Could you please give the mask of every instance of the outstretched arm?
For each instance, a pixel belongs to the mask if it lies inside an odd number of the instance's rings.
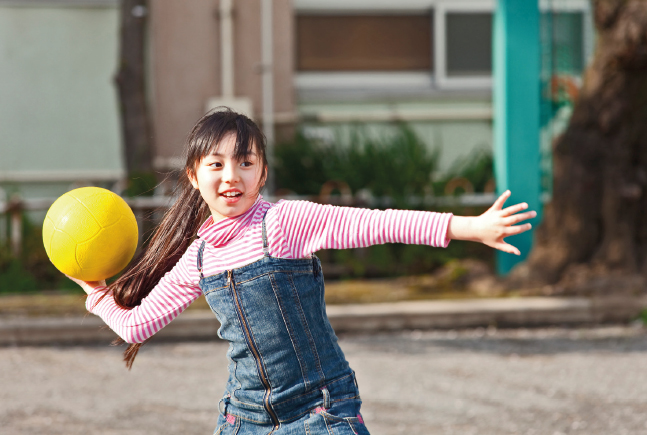
[[[449,242],[447,238],[447,226],[452,214],[406,210],[378,210],[317,204],[305,201],[286,201],[277,208],[279,222],[290,258],[303,258],[321,249],[345,249],[365,247],[378,244],[389,243],[423,244],[445,248]]]
[[[453,216],[448,227],[448,238],[456,240],[465,240],[479,242],[508,253],[520,255],[520,251],[515,247],[505,242],[503,238],[522,233],[531,229],[531,224],[514,225],[536,216],[536,211],[519,212],[527,208],[529,204],[523,203],[517,204],[503,209],[503,205],[512,193],[508,190],[502,194],[486,212],[479,216],[470,217],[458,216]]]

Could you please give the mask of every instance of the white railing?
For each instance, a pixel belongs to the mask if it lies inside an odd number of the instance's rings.
[[[0,196],[0,243],[4,243],[8,239],[13,255],[19,255],[22,248],[22,216],[24,212],[43,211],[47,210],[57,198],[24,198],[14,195],[9,198]],[[389,197],[376,197],[365,191],[360,191],[353,195],[345,183],[332,181],[325,184],[320,194],[309,196],[292,194],[288,192],[274,196],[264,196],[268,201],[274,202],[280,199],[297,200],[307,200],[320,203],[373,208],[387,208],[394,205],[394,200]],[[405,203],[413,207],[420,207],[489,206],[495,201],[495,193],[467,193],[455,196],[445,192],[445,196],[437,197],[432,195],[422,196],[410,196]],[[174,202],[174,198],[170,196],[157,195],[146,197],[123,198],[132,209],[137,219],[140,230],[146,213],[154,210],[167,208]],[[4,216],[8,217],[9,222],[7,235],[7,225],[2,221]],[[331,194],[335,190],[340,192],[339,196]],[[464,189],[469,192],[470,188]]]

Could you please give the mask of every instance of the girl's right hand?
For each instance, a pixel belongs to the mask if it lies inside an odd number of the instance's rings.
[[[68,278],[78,284],[88,295],[94,292],[97,287],[102,286],[106,286],[106,284],[105,280],[97,281],[83,281],[79,279],[66,275]]]

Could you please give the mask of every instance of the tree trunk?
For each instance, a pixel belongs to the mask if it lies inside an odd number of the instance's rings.
[[[119,53],[119,69],[115,79],[118,89],[121,114],[122,136],[124,144],[127,171],[130,179],[141,174],[152,173],[152,136],[147,107],[145,81],[145,43],[146,17],[148,12],[147,0],[121,0],[120,15],[121,19]]]
[[[647,0],[596,0],[594,4],[594,16],[598,37],[595,56],[584,75],[583,85],[575,105],[570,123],[565,132],[553,143],[554,175],[553,199],[545,208],[543,221],[537,231],[535,245],[527,261],[511,272],[510,281],[516,285],[551,285],[558,290],[574,292],[596,289],[607,292],[621,289],[643,290],[647,273],[647,125]]]

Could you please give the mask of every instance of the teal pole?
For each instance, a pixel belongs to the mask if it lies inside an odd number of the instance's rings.
[[[540,14],[537,0],[498,0],[493,24],[493,65],[494,149],[495,175],[498,195],[509,189],[513,193],[503,207],[522,202],[528,203],[530,209],[538,212],[537,218],[530,220],[533,230],[506,238],[507,242],[519,248],[520,256],[497,251],[497,272],[503,276],[526,258],[532,245],[534,229],[541,219],[540,184],[540,37],[539,27]]]

